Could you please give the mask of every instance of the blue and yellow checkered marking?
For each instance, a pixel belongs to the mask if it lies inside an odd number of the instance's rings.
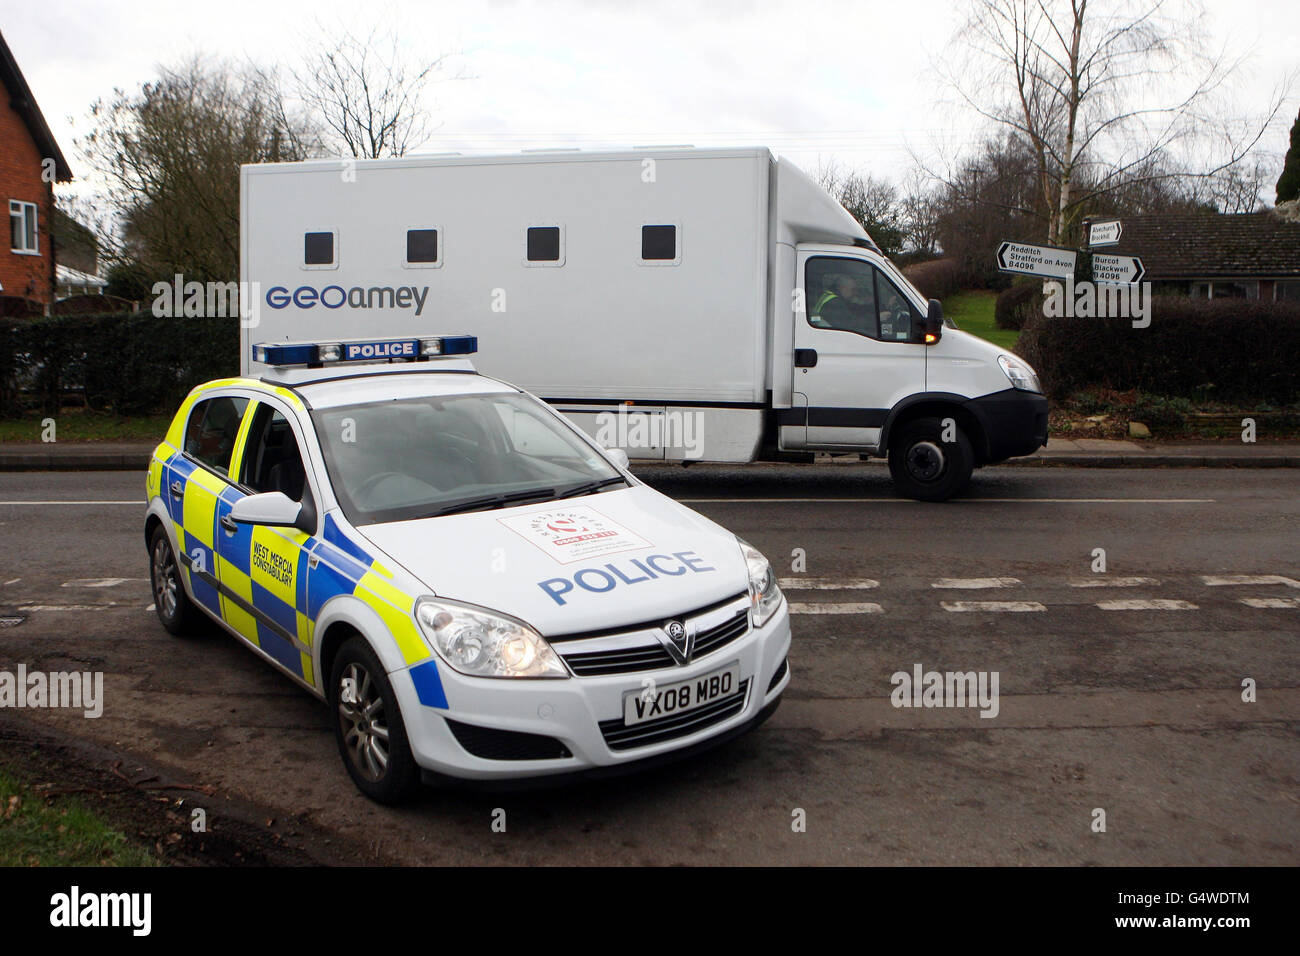
[[[203,388],[191,393],[174,420],[166,440],[158,448],[146,479],[148,491],[163,498],[186,559],[180,563],[196,599],[240,634],[306,683],[316,686],[311,654],[315,622],[326,603],[338,595],[352,595],[374,610],[394,638],[405,662],[410,665],[422,704],[446,709],[447,704],[436,662],[413,620],[414,598],[392,584],[393,574],[341,530],[332,515],[326,516],[320,539],[293,530],[241,525],[232,533],[218,523],[244,494],[239,489],[197,465],[178,450],[189,409],[200,396]],[[257,401],[249,401],[231,462],[237,468]],[[179,481],[183,493],[179,501],[169,493],[172,482]],[[286,393],[296,406],[297,396]]]

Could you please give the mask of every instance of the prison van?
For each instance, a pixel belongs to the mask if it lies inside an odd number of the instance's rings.
[[[1031,453],[1047,441],[1047,404],[1033,369],[1014,354],[955,328],[897,269],[856,221],[798,167],[764,149],[652,148],[619,152],[541,151],[489,156],[432,155],[378,160],[327,160],[243,166],[241,177],[241,273],[252,302],[242,333],[243,373],[258,376],[252,342],[404,337],[448,329],[478,336],[480,371],[521,386],[555,407],[595,439],[636,459],[682,462],[812,461],[815,453],[887,457],[896,490],[907,497],[940,501],[962,491],[976,467]]]

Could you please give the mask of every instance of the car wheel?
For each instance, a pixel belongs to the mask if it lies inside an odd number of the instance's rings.
[[[335,716],[334,725],[339,751],[349,774],[360,791],[380,803],[395,805],[409,799],[419,787],[419,771],[410,750],[402,717],[393,688],[375,654],[362,637],[352,637],[341,647],[332,667],[329,700]]]
[[[903,496],[926,501],[944,501],[967,488],[973,470],[974,458],[971,443],[962,429],[953,425],[951,433],[945,436],[945,421],[937,418],[922,418],[904,425],[897,435],[890,435],[889,465],[895,488]]]
[[[177,558],[165,529],[160,524],[153,533],[150,544],[150,581],[156,612],[163,626],[169,633],[179,636],[192,632],[199,616],[198,612],[186,593]]]

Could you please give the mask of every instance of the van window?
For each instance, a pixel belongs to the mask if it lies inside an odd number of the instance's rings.
[[[334,239],[334,233],[326,231],[305,232],[304,243],[304,264],[310,266],[328,266],[335,264]]]
[[[191,411],[184,438],[184,453],[223,476],[227,475],[241,420],[248,403],[247,398],[223,396],[197,402]]]
[[[882,341],[911,341],[913,308],[910,302],[886,276],[873,265],[862,260],[830,257],[815,257],[808,260],[805,279],[806,311],[808,323],[817,328],[849,332]]]
[[[661,225],[642,225],[642,239],[641,258],[645,261],[673,261],[679,258],[677,248],[677,226],[669,224]]]
[[[439,230],[435,228],[409,229],[406,234],[406,262],[410,264],[434,264],[438,262],[439,256]]]
[[[526,258],[528,262],[541,263],[558,263],[562,260],[561,247],[561,229],[557,226],[528,227],[526,234]]]

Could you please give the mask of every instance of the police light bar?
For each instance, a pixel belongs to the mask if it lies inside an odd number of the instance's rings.
[[[426,360],[433,357],[474,354],[477,350],[477,337],[472,335],[450,335],[434,337],[375,340],[347,340],[319,343],[259,343],[252,346],[252,357],[255,362],[278,367],[293,366],[320,366],[328,363],[410,361]]]

